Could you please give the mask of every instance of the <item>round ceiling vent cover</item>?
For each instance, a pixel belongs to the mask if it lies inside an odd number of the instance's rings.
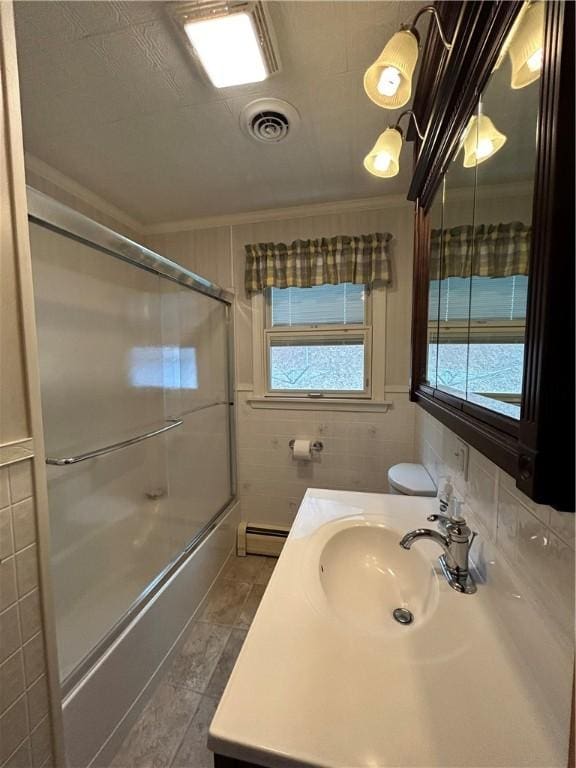
[[[299,115],[296,109],[288,103],[279,99],[262,98],[249,103],[242,111],[240,121],[244,132],[251,137],[261,142],[268,143],[279,143],[293,134],[300,121]]]

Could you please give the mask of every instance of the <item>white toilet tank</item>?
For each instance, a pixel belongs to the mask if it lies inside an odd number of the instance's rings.
[[[411,463],[401,463],[393,466],[389,469],[388,474],[389,492],[393,494],[399,494],[403,495],[433,497],[437,495],[437,488],[431,477],[423,465]]]

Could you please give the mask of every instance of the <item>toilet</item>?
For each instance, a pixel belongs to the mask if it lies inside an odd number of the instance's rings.
[[[437,494],[437,488],[431,477],[423,465],[412,463],[400,463],[390,467],[388,473],[389,493],[394,494],[425,497],[435,497]]]

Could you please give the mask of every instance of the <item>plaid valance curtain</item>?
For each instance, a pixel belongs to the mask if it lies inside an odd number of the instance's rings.
[[[475,226],[465,225],[445,230],[433,229],[431,233],[431,246],[430,279],[444,279],[450,277],[506,277],[516,275],[528,275],[531,235],[531,227],[519,222]]]
[[[246,255],[245,286],[248,294],[262,291],[267,288],[308,287],[330,284],[351,283],[373,285],[377,283],[386,284],[390,282],[390,266],[388,252],[388,244],[392,237],[390,233],[376,233],[359,236],[341,236],[309,240],[297,240],[288,245],[283,243],[267,243],[249,244],[245,246]]]

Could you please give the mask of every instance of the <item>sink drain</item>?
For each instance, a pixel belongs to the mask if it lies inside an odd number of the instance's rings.
[[[414,619],[414,617],[411,611],[405,608],[396,608],[393,612],[393,616],[395,620],[401,624],[408,625],[412,623]]]

